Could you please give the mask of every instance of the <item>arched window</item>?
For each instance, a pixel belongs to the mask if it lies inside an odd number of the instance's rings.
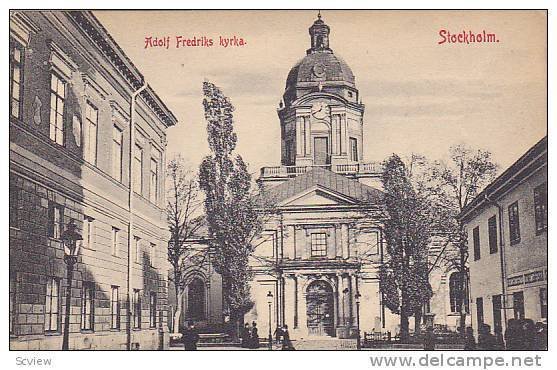
[[[450,304],[451,312],[461,312],[461,306],[464,302],[464,308],[466,313],[469,313],[468,293],[465,275],[459,272],[455,272],[450,275],[449,281],[449,288]]]
[[[188,285],[187,296],[188,303],[187,318],[193,320],[198,321],[206,319],[205,312],[205,285],[202,279],[198,278],[194,278]]]

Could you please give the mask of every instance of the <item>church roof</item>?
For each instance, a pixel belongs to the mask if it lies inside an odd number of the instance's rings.
[[[294,86],[301,82],[336,81],[346,82],[352,85],[355,85],[355,78],[351,69],[345,61],[331,52],[324,51],[309,54],[299,61],[290,71],[287,78],[286,88]],[[315,73],[316,68],[321,68],[325,71],[323,77]]]
[[[279,203],[316,186],[319,186],[328,190],[364,203],[377,204],[382,203],[383,197],[383,192],[379,190],[363,184],[357,181],[338,174],[323,168],[316,167],[304,174],[298,176],[276,186],[268,189],[266,194],[274,203]]]

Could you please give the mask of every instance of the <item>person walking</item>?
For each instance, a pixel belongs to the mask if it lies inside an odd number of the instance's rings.
[[[282,330],[282,350],[295,350],[295,349],[290,339],[289,331],[288,330],[288,326],[285,324]]]
[[[250,333],[250,344],[249,348],[254,349],[256,349],[260,347],[259,340],[257,325],[255,322],[252,322],[252,327]]]
[[[250,328],[248,323],[245,323],[244,327],[242,328],[240,338],[241,336],[241,347],[244,348],[249,348],[250,340]]]
[[[424,341],[423,346],[424,344],[424,350],[428,351],[432,351],[435,350],[435,340],[436,342],[435,334],[433,330],[433,327],[431,325],[427,327],[426,332],[424,336]]]
[[[197,350],[197,344],[199,340],[199,335],[196,330],[194,325],[193,322],[189,322],[187,328],[183,331],[182,336],[182,340],[184,344],[184,349],[187,351],[193,351]]]
[[[512,318],[507,321],[507,327],[504,336],[505,341],[507,350],[523,350],[524,345],[523,340],[522,327],[517,319]]]
[[[480,326],[478,338],[478,350],[490,351],[496,349],[496,342],[495,338],[491,333],[491,327],[487,324],[481,324]]]
[[[465,345],[464,350],[472,351],[476,350],[476,343],[472,327],[468,327],[466,328],[465,341]]]

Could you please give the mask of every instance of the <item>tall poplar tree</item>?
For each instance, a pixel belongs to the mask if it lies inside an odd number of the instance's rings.
[[[385,304],[393,313],[400,315],[400,337],[403,342],[408,340],[409,332],[409,317],[413,316],[432,297],[432,290],[428,278],[428,246],[433,225],[431,211],[427,201],[421,198],[412,185],[410,175],[403,161],[398,156],[394,154],[383,163],[384,171],[382,177],[386,215],[384,225],[384,233],[386,241],[386,254],[384,263],[380,269],[380,287]]]
[[[257,199],[251,191],[251,176],[247,170],[247,166],[240,155],[234,155],[237,139],[233,129],[233,114],[234,108],[230,101],[216,85],[204,81],[203,86],[204,99],[203,104],[207,123],[208,141],[211,154],[205,157],[200,165],[199,178],[200,187],[205,193],[205,210],[211,247],[215,252],[213,263],[216,271],[223,277],[223,296],[230,319],[232,336],[237,336],[239,326],[243,321],[243,317],[253,306],[250,296],[249,283],[251,275],[248,259],[254,249],[252,241],[261,231],[262,224],[257,205]]]

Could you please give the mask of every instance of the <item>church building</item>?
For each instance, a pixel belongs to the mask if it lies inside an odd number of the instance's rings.
[[[329,26],[319,17],[309,29],[311,44],[306,56],[294,66],[288,74],[285,91],[278,112],[281,128],[281,166],[262,168],[258,181],[277,208],[277,216],[267,222],[252,259],[254,276],[250,289],[255,305],[245,318],[246,322],[256,321],[261,333],[268,333],[270,323],[273,332],[276,326],[288,325],[292,337],[297,339],[328,336],[341,338],[354,337],[358,326],[363,331],[381,330],[390,321],[396,322],[397,318],[388,314],[381,302],[378,274],[383,252],[381,211],[382,193],[380,189],[381,165],[364,161],[362,148],[363,140],[364,110],[351,68],[329,47]]]

